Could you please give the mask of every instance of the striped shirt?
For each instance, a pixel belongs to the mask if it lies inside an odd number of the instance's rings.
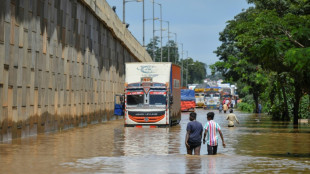
[[[217,146],[218,144],[218,136],[215,134],[221,130],[221,129],[218,123],[217,123],[212,120],[211,120],[207,122],[204,127],[205,131],[207,131],[207,144],[211,146]]]

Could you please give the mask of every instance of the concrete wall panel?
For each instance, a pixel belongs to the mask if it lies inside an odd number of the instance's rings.
[[[150,57],[145,50],[135,39],[104,0],[99,1],[91,0],[25,0],[21,1],[9,0],[3,0],[0,11],[0,141],[7,141],[13,138],[24,137],[38,133],[63,129],[67,129],[74,126],[84,126],[88,124],[106,121],[113,119],[114,99],[114,94],[123,93],[124,87],[124,62],[139,61],[151,61]]]

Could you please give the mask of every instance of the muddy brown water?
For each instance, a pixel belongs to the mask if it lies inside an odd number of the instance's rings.
[[[118,120],[82,128],[76,128],[56,133],[43,134],[33,137],[18,139],[0,144],[0,173],[123,173],[244,173],[310,173],[310,125],[302,124],[298,130],[294,130],[291,123],[271,121],[268,116],[248,114],[236,112],[237,116],[241,123],[234,128],[228,128],[224,113],[220,114],[216,111],[215,121],[221,125],[227,147],[219,146],[217,155],[208,157],[206,145],[202,145],[201,156],[187,156],[184,143],[186,128],[188,121],[188,113],[182,113],[182,119],[179,125],[169,128],[123,128],[123,120]],[[204,124],[206,123],[206,110],[198,109],[197,120]]]

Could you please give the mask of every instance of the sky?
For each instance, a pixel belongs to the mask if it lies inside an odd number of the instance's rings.
[[[187,58],[187,56],[204,63],[208,65],[214,64],[219,58],[213,53],[221,43],[219,40],[219,34],[225,27],[227,21],[233,19],[235,15],[243,11],[241,9],[246,9],[250,6],[246,0],[155,0],[156,3],[162,4],[162,13],[160,11],[160,5],[155,4],[154,9],[155,18],[160,18],[162,14],[162,20],[170,22],[170,32],[177,33],[177,42],[178,44],[180,57],[182,58],[182,43],[183,45],[183,59]],[[129,30],[133,35],[142,45],[143,41],[143,13],[142,2],[126,2],[125,9],[125,20],[129,25]],[[152,19],[153,15],[153,8],[151,0],[145,0],[145,27],[145,45],[147,45],[153,36],[153,23]],[[111,7],[116,5],[116,12],[122,22],[123,18],[123,0],[106,0]],[[166,31],[162,31],[163,41],[163,46],[166,45],[168,37],[168,26],[166,22],[162,22],[162,28]],[[160,21],[155,19],[155,36],[160,37]],[[170,33],[170,40],[175,40],[175,35]],[[210,69],[206,70],[210,75]],[[136,1],[134,0],[125,0],[128,1]]]

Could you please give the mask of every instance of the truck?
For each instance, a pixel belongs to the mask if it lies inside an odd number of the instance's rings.
[[[195,92],[196,106],[197,108],[201,108],[205,107],[205,103],[204,98],[205,94],[204,93],[204,88],[195,88]]]
[[[196,104],[195,99],[196,101],[195,96],[195,91],[190,89],[181,89],[181,109],[182,113],[184,111],[190,111],[194,112],[195,110]]]
[[[181,71],[180,66],[167,62],[134,62],[125,64],[125,82],[124,125],[127,127],[168,127],[179,123],[181,119],[181,113],[180,102],[181,94],[180,96],[181,86],[180,84],[181,80]]]
[[[205,109],[218,109],[218,108],[220,104],[220,89],[222,88],[218,87],[209,87],[205,89]]]
[[[229,87],[221,87],[220,95],[221,97],[222,104],[226,104],[225,103],[229,106],[230,106],[232,97],[231,92],[231,88]]]

